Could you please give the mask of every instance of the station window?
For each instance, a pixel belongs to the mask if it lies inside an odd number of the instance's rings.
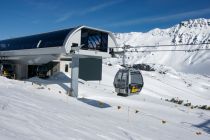
[[[65,72],[68,72],[68,64],[66,64],[65,67]]]
[[[85,44],[84,45],[81,49],[88,50],[96,50],[104,52],[107,52],[108,44],[108,33],[106,33],[98,31],[87,29],[82,29],[81,38],[81,44]]]

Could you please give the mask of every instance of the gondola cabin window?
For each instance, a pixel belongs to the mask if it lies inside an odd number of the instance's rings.
[[[140,84],[143,84],[143,80],[142,76],[139,75],[141,75],[139,71],[135,71],[137,72],[131,72],[131,84],[138,84],[136,83]]]

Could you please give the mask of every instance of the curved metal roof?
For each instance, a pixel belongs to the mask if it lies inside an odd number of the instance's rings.
[[[79,27],[65,29],[57,31],[44,33],[28,36],[10,39],[2,40],[0,40],[0,51],[8,51],[15,50],[32,49],[41,48],[58,47],[65,46],[66,52],[69,52],[71,48],[68,42],[73,37],[75,33],[83,28],[94,30],[98,30],[109,34],[109,35],[114,42],[116,44],[117,44],[115,39],[112,33],[108,31],[94,28],[86,26],[77,26]]]
[[[66,29],[52,32],[45,33],[29,36],[17,38],[4,40],[0,41],[0,51],[21,50],[24,49],[28,49],[43,48],[54,47],[63,46],[64,43],[66,39],[70,32],[74,30],[74,28],[68,28],[70,29]]]

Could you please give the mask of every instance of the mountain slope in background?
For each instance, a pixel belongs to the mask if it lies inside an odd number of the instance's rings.
[[[127,59],[127,63],[130,64],[144,63],[161,64],[171,67],[178,71],[210,75],[210,71],[208,70],[210,66],[210,50],[203,50],[197,51],[194,49],[206,49],[210,48],[210,45],[206,44],[202,45],[196,45],[180,46],[176,44],[197,44],[210,43],[210,19],[205,19],[201,18],[192,20],[184,21],[170,28],[166,29],[159,29],[157,28],[146,33],[137,32],[125,33],[116,33],[115,36],[120,47],[124,45],[124,44],[132,46],[152,45],[157,46],[152,48],[145,48],[131,49],[135,52],[129,52],[126,53]],[[147,52],[136,52],[134,51],[143,50],[166,50],[187,50],[185,51],[169,51]],[[162,47],[157,45],[177,45],[175,46],[170,46]],[[119,60],[112,62],[115,63],[121,61]]]

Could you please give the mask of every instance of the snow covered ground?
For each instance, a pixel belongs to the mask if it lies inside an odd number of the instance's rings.
[[[42,80],[37,78],[33,78],[28,81],[15,81],[0,77],[0,139],[5,140],[12,140],[16,139],[20,140],[71,139],[86,139],[127,140],[166,140],[188,139],[195,140],[210,140],[210,111],[198,109],[194,109],[165,101],[165,99],[170,99],[176,97],[183,99],[185,103],[190,102],[194,105],[206,105],[210,106],[210,77],[205,77],[200,75],[196,75],[179,73],[171,69],[165,74],[161,74],[156,71],[152,72],[143,72],[145,86],[140,94],[127,97],[121,97],[116,95],[112,86],[113,78],[120,66],[111,66],[103,65],[103,81],[99,82],[87,82],[81,81],[79,87],[79,96],[78,100],[67,96],[66,91],[70,85],[68,77],[59,75],[59,81],[56,77],[46,80]],[[38,85],[33,82],[39,82],[42,85]]]

